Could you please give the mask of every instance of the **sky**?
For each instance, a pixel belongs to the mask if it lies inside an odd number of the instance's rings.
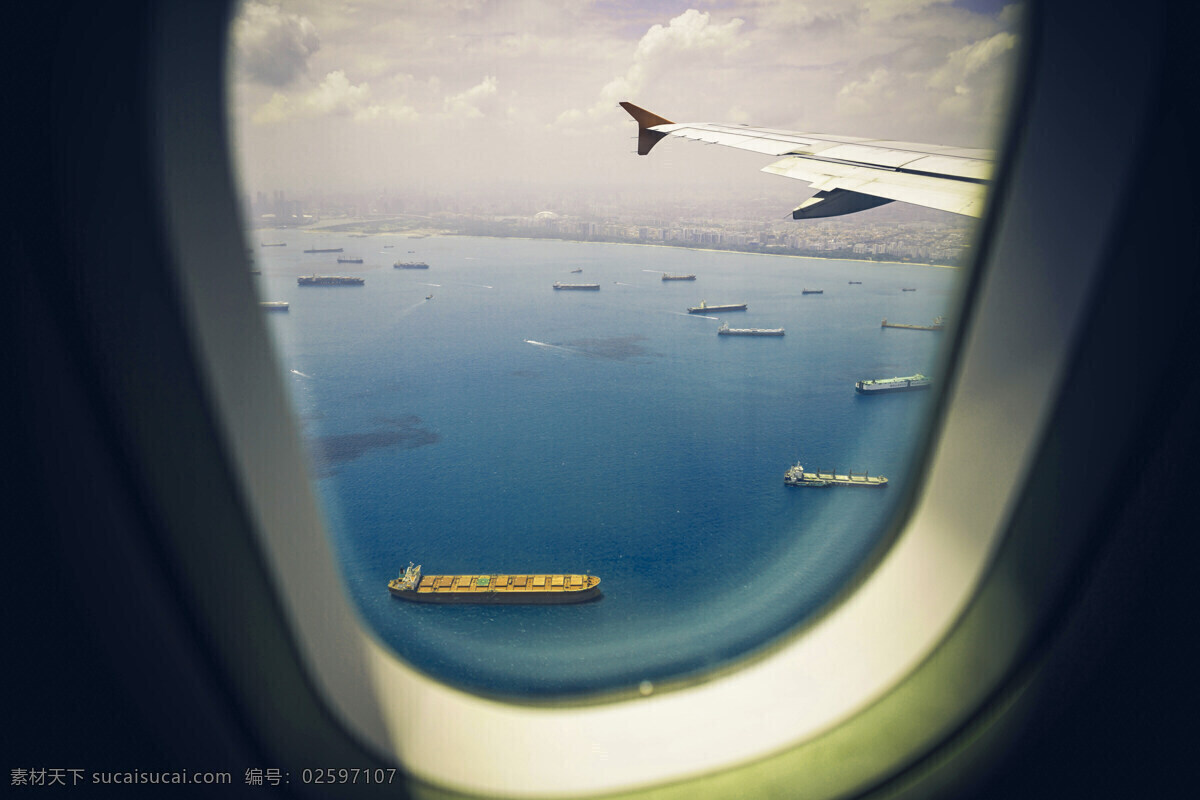
[[[743,123],[765,127],[973,147],[993,147],[1003,124],[1007,83],[1019,48],[1020,7],[990,0],[593,0],[446,0],[437,3],[388,0],[251,0],[242,4],[231,26],[228,71],[230,125],[244,192],[437,194],[550,198],[572,194],[678,198],[702,192],[779,195],[784,205],[812,194],[806,183],[758,172],[771,157],[679,140],[665,139],[649,157],[636,156],[636,125],[616,104],[626,99],[673,121]]]

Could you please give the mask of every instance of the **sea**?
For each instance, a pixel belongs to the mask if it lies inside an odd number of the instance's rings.
[[[755,655],[821,612],[877,555],[912,474],[912,462],[936,391],[858,396],[855,380],[935,373],[944,333],[881,328],[880,320],[925,325],[950,311],[962,271],[938,266],[803,258],[626,244],[448,236],[422,237],[263,230],[258,240],[287,246],[254,248],[260,300],[289,302],[289,312],[264,312],[309,453],[311,475],[328,524],[346,594],[369,630],[416,669],[464,690],[502,697],[567,698],[687,681]],[[591,603],[553,606],[424,605],[393,598],[386,584],[412,560],[427,574],[588,573],[602,578],[603,597]],[[887,476],[886,489],[785,487],[783,473],[798,462],[807,467]],[[316,273],[362,276],[362,287],[298,287],[296,277]],[[718,337],[722,320],[734,327],[785,328],[785,337]],[[710,304],[747,303],[746,312],[688,315],[703,300]],[[554,282],[600,284],[600,291],[555,291]],[[428,262],[428,270],[393,269],[397,260]],[[663,282],[662,273],[696,274],[696,281]],[[343,254],[304,254],[304,248],[339,248]],[[363,264],[337,264],[337,256],[363,258]]]

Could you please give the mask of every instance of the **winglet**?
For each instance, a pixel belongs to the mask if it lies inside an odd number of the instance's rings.
[[[654,145],[667,134],[649,129],[655,126],[673,124],[671,121],[630,103],[622,101],[618,104],[627,111],[639,125],[638,150],[638,155],[647,155]]]

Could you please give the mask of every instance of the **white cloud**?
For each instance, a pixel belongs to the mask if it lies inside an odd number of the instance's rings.
[[[949,54],[943,66],[931,75],[928,82],[930,87],[939,89],[962,85],[968,78],[993,65],[1010,50],[1016,46],[1017,40],[1016,36],[1008,32],[1000,32],[988,38],[963,47]]]
[[[498,82],[494,75],[484,76],[480,83],[458,94],[444,97],[444,109],[449,116],[467,119],[484,117],[486,109],[490,107],[492,99],[497,96]]]
[[[837,112],[847,115],[860,115],[870,113],[885,105],[894,95],[896,83],[892,74],[885,68],[879,67],[862,80],[850,82],[842,87],[837,94]]]
[[[347,117],[359,122],[382,119],[411,120],[418,116],[416,111],[402,102],[384,103],[373,103],[368,83],[353,85],[341,70],[330,72],[319,85],[306,93],[291,95],[281,92],[275,92],[269,101],[258,109],[251,118],[255,124],[264,125],[280,123],[292,120],[330,116]]]
[[[586,120],[594,120],[613,113],[619,101],[637,97],[649,83],[653,74],[664,70],[664,62],[670,61],[673,69],[684,69],[692,56],[708,57],[726,55],[739,49],[744,43],[737,37],[744,20],[736,18],[721,25],[710,23],[710,13],[689,9],[671,20],[668,25],[655,24],[642,36],[634,52],[633,60],[624,73],[607,82],[601,89],[599,99],[587,110],[571,109],[560,113],[554,125],[565,126]]]
[[[253,81],[271,86],[284,87],[307,73],[309,59],[321,46],[314,24],[305,17],[283,13],[279,7],[251,2],[245,5],[231,29],[237,53],[237,63],[245,75]]]

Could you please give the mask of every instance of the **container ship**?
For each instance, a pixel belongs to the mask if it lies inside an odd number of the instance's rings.
[[[398,261],[394,263],[394,268],[399,269],[429,269],[429,265],[424,262],[404,262]]]
[[[835,470],[818,470],[811,472],[806,472],[801,464],[797,463],[785,472],[784,483],[789,486],[813,487],[820,488],[831,486],[850,486],[885,487],[889,479],[883,476],[870,476],[865,472],[859,474],[849,470],[845,473],[839,473]]]
[[[289,303],[285,301],[262,301],[259,306],[268,311],[281,311],[285,312],[289,310]]]
[[[600,597],[600,578],[589,575],[572,574],[478,575],[421,575],[421,566],[410,563],[400,575],[388,583],[389,592],[396,597],[417,602],[453,604],[565,604],[585,602]]]
[[[925,389],[930,386],[932,380],[919,373],[912,376],[872,380],[860,380],[855,383],[855,391],[862,394],[897,392]]]
[[[360,286],[364,284],[364,278],[345,276],[324,276],[315,275],[311,276],[303,276],[298,278],[298,286]]]
[[[705,314],[710,312],[733,311],[743,311],[747,309],[747,305],[743,304],[707,305],[705,301],[701,301],[700,305],[696,307],[691,307],[687,309],[688,313],[693,314]]]
[[[363,258],[340,257],[337,259],[337,263],[342,264],[342,263],[359,264],[363,264]]]
[[[682,275],[662,274],[661,279],[663,281],[692,281],[696,280],[696,275],[692,274]]]
[[[344,248],[315,248],[311,249],[305,249],[303,252],[307,254],[328,253],[338,253],[343,252]]]
[[[588,290],[597,291],[601,288],[599,284],[571,284],[556,282],[552,285],[555,290]]]
[[[764,329],[756,328],[730,328],[727,323],[723,323],[717,330],[718,335],[741,336],[783,336],[785,332],[783,328]]]
[[[927,326],[889,323],[887,318],[882,318],[881,327],[886,328],[893,328],[917,330],[938,331],[943,330],[943,317],[938,316],[933,319],[932,325]]]

